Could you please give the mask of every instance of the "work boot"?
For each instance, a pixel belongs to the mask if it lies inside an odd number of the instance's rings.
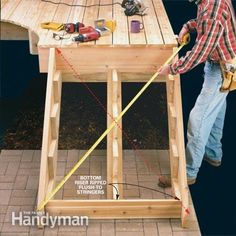
[[[203,160],[204,160],[214,167],[219,167],[221,165],[221,161],[215,160],[212,159],[205,155],[204,156]]]
[[[168,176],[160,176],[158,180],[159,180],[158,185],[158,186],[163,188],[170,187],[171,187],[171,178]]]
[[[159,179],[158,186],[164,188],[171,187],[171,180],[170,176],[160,176]],[[187,178],[187,184],[190,185],[194,184],[196,182],[196,178]]]

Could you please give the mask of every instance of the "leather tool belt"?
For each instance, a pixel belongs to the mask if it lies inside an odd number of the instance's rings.
[[[222,84],[220,90],[222,92],[227,92],[231,91],[236,90],[236,56],[235,58],[229,61],[225,62],[220,62],[220,64],[222,75]]]

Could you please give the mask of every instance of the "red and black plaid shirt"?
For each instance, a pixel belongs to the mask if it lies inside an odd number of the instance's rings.
[[[232,59],[236,56],[236,24],[235,15],[231,1],[232,0],[197,0],[196,3],[198,6],[198,11],[197,18],[189,21],[185,25],[190,31],[197,30],[197,37],[196,42],[194,46],[191,51],[187,52],[188,53],[170,66],[171,74],[179,74],[184,73],[190,70],[199,64],[209,59],[216,61],[222,60],[225,61]]]

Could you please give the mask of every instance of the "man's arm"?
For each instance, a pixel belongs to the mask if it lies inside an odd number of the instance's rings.
[[[193,19],[184,24],[179,34],[178,39],[179,44],[182,44],[183,42],[184,37],[186,34],[195,30],[197,25],[196,20],[197,19]],[[171,73],[170,70],[170,68],[168,64],[166,67],[161,68],[160,72],[159,70],[159,75],[167,75]]]
[[[187,52],[186,56],[182,57],[175,63],[171,65],[170,66],[170,70],[171,74],[181,74],[186,72],[190,70],[199,64],[207,60],[208,57],[215,48],[223,32],[223,27],[220,21],[219,20],[211,19],[207,19],[202,22],[204,28],[204,32],[197,42],[195,44],[191,51]]]

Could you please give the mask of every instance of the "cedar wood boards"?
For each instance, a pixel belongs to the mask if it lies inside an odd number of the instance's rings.
[[[92,218],[152,218],[158,217],[165,218],[177,218],[181,216],[184,226],[187,222],[187,216],[185,211],[188,207],[188,197],[185,166],[183,135],[182,116],[180,94],[179,76],[174,79],[170,76],[167,80],[171,81],[172,85],[167,82],[167,86],[170,86],[168,102],[170,116],[169,121],[171,123],[173,117],[177,124],[170,132],[171,140],[170,138],[171,150],[171,169],[173,174],[175,185],[173,189],[176,195],[182,200],[182,205],[179,201],[170,199],[154,200],[151,199],[145,200],[106,200],[92,202],[88,201],[82,201],[50,200],[46,206],[46,210],[52,214],[78,214],[82,212]],[[55,125],[47,122],[48,115],[46,111],[45,116],[44,132],[45,132],[43,144],[46,148],[43,147],[40,180],[39,193],[41,192],[41,184],[43,184],[44,196],[52,190],[55,175],[54,172],[54,165],[50,164],[56,159],[56,146],[58,138],[54,141],[53,128]],[[117,182],[122,181],[122,162],[121,129],[120,131],[121,121],[119,125],[115,126],[108,138],[108,144],[107,153],[108,167],[107,178],[108,182]],[[111,70],[108,74],[108,112],[113,115],[108,117],[108,126],[121,110],[121,83],[116,70]],[[50,49],[49,82],[52,77],[56,80],[58,72],[55,63],[57,55],[54,49]],[[46,110],[53,109],[49,114],[50,119],[56,117],[54,110],[55,105],[48,109],[47,104],[51,104],[50,100],[53,95],[51,82],[48,86],[47,95]],[[108,197],[115,199],[116,192],[109,193],[108,189]],[[173,164],[173,158],[175,163],[178,159],[178,166]],[[122,189],[117,186],[120,192],[122,198]],[[58,92],[54,97],[58,99]],[[39,200],[43,197],[39,194]],[[173,106],[169,106],[172,102]],[[175,133],[172,136],[171,132]],[[51,128],[48,126],[51,124]]]
[[[1,0],[1,21],[4,21],[19,25],[28,29],[29,29],[38,34],[40,40],[39,42],[39,46],[44,47],[75,47],[66,40],[57,42],[59,41],[52,39],[52,30],[42,30],[40,26],[41,23],[51,21],[64,23],[81,21],[87,25],[94,26],[94,20],[99,18],[114,19],[117,21],[117,27],[113,34],[103,37],[100,41],[80,44],[80,46],[106,45],[121,46],[127,45],[154,46],[171,46],[176,45],[176,43],[173,32],[161,0],[149,0],[145,1],[145,5],[150,8],[147,15],[142,17],[140,16],[126,17],[124,14],[124,9],[119,5],[108,6],[80,7],[73,6],[73,7],[60,4],[55,4],[43,2],[39,0],[9,0],[7,1]],[[139,19],[144,25],[144,30],[142,30],[140,34],[134,34],[130,33],[130,21],[133,19]],[[86,5],[99,4],[100,0],[60,0],[61,3]],[[107,4],[112,3],[112,0],[104,0],[101,4]],[[122,2],[122,0],[118,0],[117,2]]]
[[[139,218],[180,218],[181,212],[181,205],[179,201],[170,199],[163,199],[159,200],[149,199],[137,199],[133,200],[130,199],[126,200],[51,200],[46,206],[46,211],[53,215],[85,215],[91,218],[107,219],[111,219],[118,218],[116,219]]]
[[[168,56],[171,52],[173,46],[177,44],[161,0],[148,0],[144,3],[149,7],[148,15],[141,17],[142,16],[125,17],[124,10],[120,5],[93,7],[71,7],[60,4],[58,5],[42,2],[39,0],[10,0],[6,2],[4,0],[1,11],[3,21],[14,23],[37,33],[39,37],[39,41],[38,45],[39,49],[40,69],[41,72],[47,72],[48,58],[49,53],[47,48],[54,47],[73,48],[73,53],[77,55],[77,61],[72,59],[80,70],[80,74],[87,73],[107,72],[108,69],[114,69],[125,72],[154,72]],[[70,39],[77,34],[67,35],[69,39],[58,41],[52,38],[53,31],[49,30],[41,29],[40,23],[49,21],[62,22],[61,23],[82,21],[87,25],[93,25],[93,21],[98,18],[113,19],[117,20],[117,27],[113,34],[102,37],[97,41],[80,44],[70,42]],[[144,29],[138,34],[130,33],[130,21],[133,19],[139,19],[144,25]],[[98,0],[86,0],[88,1],[71,0],[67,1],[63,0],[60,2],[65,2],[69,4],[84,4],[88,5],[100,3]],[[69,77],[72,74],[64,67],[58,68]],[[32,52],[36,53],[35,42],[31,43]],[[112,2],[111,0],[106,0],[102,3],[107,4]],[[158,55],[162,55],[163,60],[160,60]],[[79,52],[75,52],[75,48],[79,48]],[[82,57],[83,62],[78,64]],[[114,55],[113,53],[110,49],[114,49]],[[119,0],[120,4],[123,1]]]
[[[51,192],[54,187],[56,179],[57,158],[58,146],[59,131],[60,109],[62,80],[61,79],[61,73],[56,70],[56,60],[55,49],[50,49],[50,61],[48,75],[46,97],[43,134],[42,147],[40,170],[39,188],[38,195],[38,205],[42,202],[47,194]]]
[[[107,136],[107,180],[108,184],[113,183],[118,190],[120,199],[123,197],[123,185],[118,185],[114,183],[123,183],[123,178],[122,155],[122,121],[120,120]],[[107,89],[107,104],[108,108],[107,117],[107,127],[109,127],[111,123],[115,120],[122,111],[121,100],[122,96],[121,89],[121,81],[118,75],[116,70],[112,70],[108,72]],[[107,187],[107,198],[112,199],[116,199],[116,189],[109,185]]]

